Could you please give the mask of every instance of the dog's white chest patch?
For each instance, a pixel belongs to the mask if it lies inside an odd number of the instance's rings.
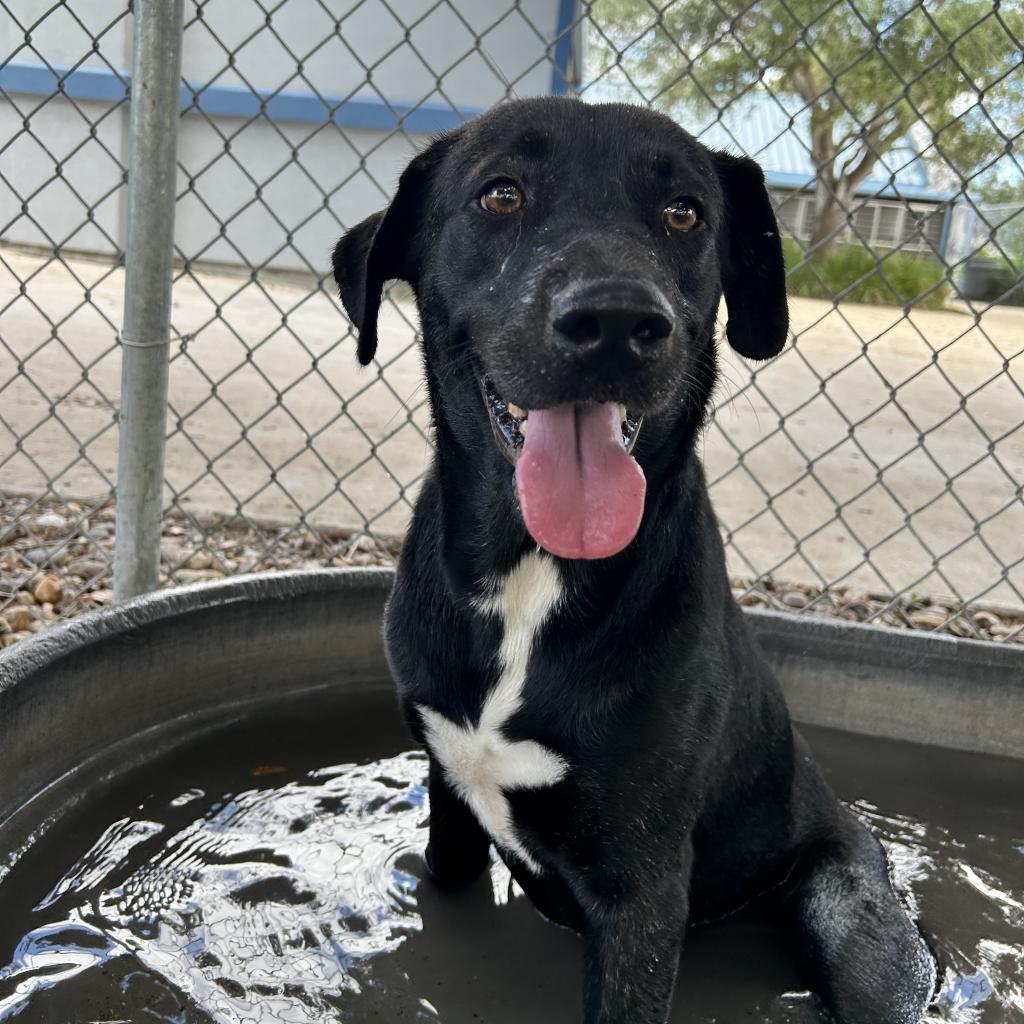
[[[534,871],[539,868],[516,835],[506,794],[509,790],[550,786],[561,780],[569,769],[564,759],[535,741],[511,741],[503,734],[503,726],[521,706],[529,659],[537,632],[563,596],[560,578],[553,560],[538,553],[526,555],[490,596],[480,603],[483,612],[500,616],[504,630],[498,656],[500,676],[486,699],[476,725],[458,725],[425,704],[418,707],[425,729],[427,746],[443,767],[449,782],[474,812],[481,824],[498,844],[518,854]]]

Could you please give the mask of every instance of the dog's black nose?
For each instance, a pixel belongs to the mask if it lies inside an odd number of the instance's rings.
[[[671,307],[659,290],[643,281],[610,278],[594,280],[571,286],[555,295],[551,309],[552,337],[557,345],[579,352],[596,352],[600,350],[627,352],[635,358],[644,359],[658,354],[664,347],[674,328]]]

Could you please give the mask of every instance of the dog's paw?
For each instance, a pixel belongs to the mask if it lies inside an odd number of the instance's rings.
[[[489,851],[485,849],[482,854],[475,850],[471,856],[458,849],[439,851],[433,843],[429,843],[424,854],[424,863],[430,877],[439,887],[449,890],[455,890],[467,887],[477,880],[490,863]]]

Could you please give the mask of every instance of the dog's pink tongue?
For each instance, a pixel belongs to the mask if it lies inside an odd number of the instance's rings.
[[[525,443],[516,466],[517,491],[527,529],[540,546],[556,556],[574,559],[599,559],[616,554],[633,541],[642,519],[646,482],[642,469],[623,446],[618,408],[613,402],[599,405],[567,405],[529,412]]]

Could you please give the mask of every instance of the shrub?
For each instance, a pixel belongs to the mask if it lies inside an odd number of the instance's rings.
[[[799,243],[792,239],[784,239],[785,259],[788,273],[787,284],[790,295],[829,299],[835,297],[854,302],[903,305],[910,303],[921,308],[943,309],[951,291],[941,264],[932,257],[915,254],[896,252],[876,255],[866,247],[858,244],[835,244],[820,253],[806,255]]]

